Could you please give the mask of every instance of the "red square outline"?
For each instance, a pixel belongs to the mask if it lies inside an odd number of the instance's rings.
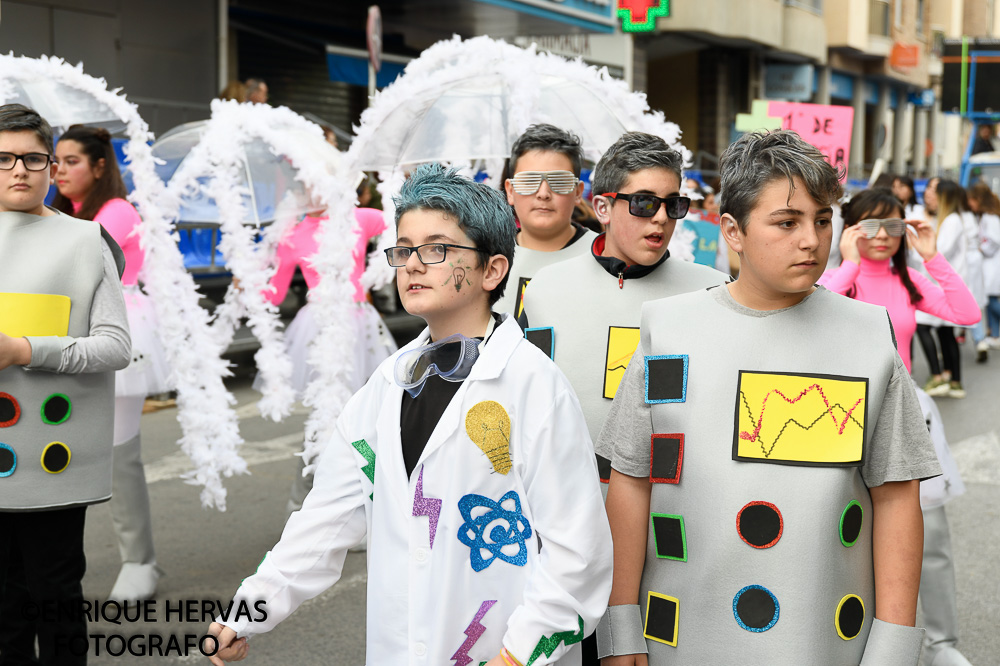
[[[680,433],[655,433],[651,435],[650,452],[650,473],[649,477],[651,483],[679,484],[684,454],[684,434]],[[670,478],[653,477],[653,448],[654,440],[658,438],[662,438],[679,439],[679,444],[677,466],[675,477]]]

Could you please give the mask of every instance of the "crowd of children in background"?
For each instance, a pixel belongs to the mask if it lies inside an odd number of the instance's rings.
[[[249,636],[268,631],[340,578],[347,550],[362,541],[368,548],[367,662],[483,665],[716,663],[916,666],[922,649],[929,666],[968,666],[959,651],[953,563],[944,503],[964,490],[931,396],[965,397],[956,329],[969,328],[980,362],[1000,343],[1000,201],[988,186],[932,178],[920,204],[913,181],[902,175],[847,198],[838,172],[794,132],[746,133],[722,154],[717,188],[683,179],[682,156],[657,136],[629,131],[608,149],[593,169],[591,202],[583,201],[583,151],[572,131],[534,124],[514,143],[501,189],[478,184],[436,163],[415,168],[394,201],[397,244],[385,251],[404,308],[427,324],[421,335],[397,351],[357,283],[359,328],[370,332],[356,354],[354,390],[280,539],[236,592],[235,601],[267,601],[267,620],[212,622],[217,665],[247,657]],[[143,256],[129,233],[136,224],[103,130],[72,128],[53,149],[50,129],[33,111],[11,104],[0,111],[0,294],[12,314],[0,320],[0,424],[9,435],[0,452],[0,660],[33,660],[37,636],[42,663],[86,663],[56,647],[51,632],[79,635],[81,625],[37,626],[21,621],[16,603],[81,600],[83,511],[111,494],[124,565],[111,596],[134,600],[152,597],[158,577],[137,433],[142,396],[168,386],[150,312],[136,278]],[[273,302],[280,303],[297,264],[308,281],[318,211],[290,231],[279,252]],[[27,415],[44,393],[43,422],[62,424],[53,395],[73,404],[72,437],[41,454],[42,476],[32,466],[35,425]],[[308,377],[309,304],[296,319],[293,352],[301,379]],[[357,279],[369,239],[381,231],[381,213],[358,208]],[[695,233],[694,263],[672,255],[667,246],[681,224]],[[931,377],[921,390],[910,376],[914,336],[927,354]],[[58,212],[42,204],[52,180],[59,187]],[[82,253],[72,272],[58,261],[69,250]],[[914,627],[919,589],[927,631]],[[39,520],[64,547],[37,538]],[[54,320],[38,318],[42,306],[64,313]]]

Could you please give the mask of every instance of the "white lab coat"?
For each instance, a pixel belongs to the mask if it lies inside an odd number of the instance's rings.
[[[961,277],[981,307],[986,302],[983,282],[982,255],[979,248],[979,225],[972,212],[951,213],[942,221],[938,231],[937,248],[943,254],[957,274]]]
[[[591,442],[580,406],[566,378],[548,358],[524,338],[514,318],[507,316],[491,335],[471,373],[443,413],[409,480],[406,476],[399,433],[402,390],[392,379],[397,355],[427,341],[428,332],[383,363],[366,385],[349,401],[318,464],[314,487],[300,510],[290,517],[280,540],[236,593],[236,600],[267,600],[266,622],[228,622],[241,636],[267,632],[306,600],[319,594],[339,579],[347,549],[368,535],[367,663],[372,666],[478,664],[497,655],[502,644],[525,665],[539,648],[544,648],[533,664],[580,664],[579,623],[589,635],[606,608],[611,586],[612,548]],[[532,533],[523,542],[506,545],[500,551],[510,558],[527,555],[523,566],[495,558],[478,572],[473,569],[472,549],[458,539],[466,521],[458,505],[463,498],[475,494],[496,503],[513,491]],[[510,470],[502,474],[467,433],[483,431],[482,419],[467,414],[484,400],[498,403],[509,418]],[[376,456],[372,484],[369,462],[352,443],[364,440]],[[436,500],[442,500],[433,545],[428,507]],[[509,524],[502,519],[489,522],[484,535],[502,536]],[[474,642],[466,632],[477,616],[485,630]],[[481,499],[469,514],[474,518],[486,512]],[[515,531],[526,537],[526,525],[515,520]],[[423,503],[415,503],[417,486],[421,478]],[[467,642],[468,663],[459,653]],[[501,505],[510,510],[515,502],[510,498]],[[485,404],[492,419],[499,412]]]

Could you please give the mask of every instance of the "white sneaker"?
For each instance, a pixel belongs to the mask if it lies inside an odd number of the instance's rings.
[[[988,337],[983,341],[989,344],[992,349],[1000,349],[1000,338]]]
[[[150,599],[154,596],[158,581],[163,573],[156,564],[140,564],[127,562],[123,564],[115,583],[109,595],[108,600],[123,602],[132,602]]]

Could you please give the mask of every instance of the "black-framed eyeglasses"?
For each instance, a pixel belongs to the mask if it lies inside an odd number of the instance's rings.
[[[675,219],[682,219],[688,214],[691,198],[682,196],[672,196],[663,198],[647,193],[628,194],[611,192],[599,195],[615,199],[621,199],[629,202],[629,213],[635,216],[647,218],[655,216],[659,209],[661,204],[665,205],[668,217]]]
[[[50,155],[43,153],[29,153],[20,155],[7,152],[0,152],[0,170],[12,170],[15,166],[17,161],[21,160],[25,167],[29,171],[42,171],[46,169],[53,160]]]
[[[427,265],[445,262],[448,248],[465,249],[481,252],[478,248],[447,243],[428,243],[416,247],[396,246],[384,249],[390,267],[404,267],[412,253],[415,253],[422,264]]]

